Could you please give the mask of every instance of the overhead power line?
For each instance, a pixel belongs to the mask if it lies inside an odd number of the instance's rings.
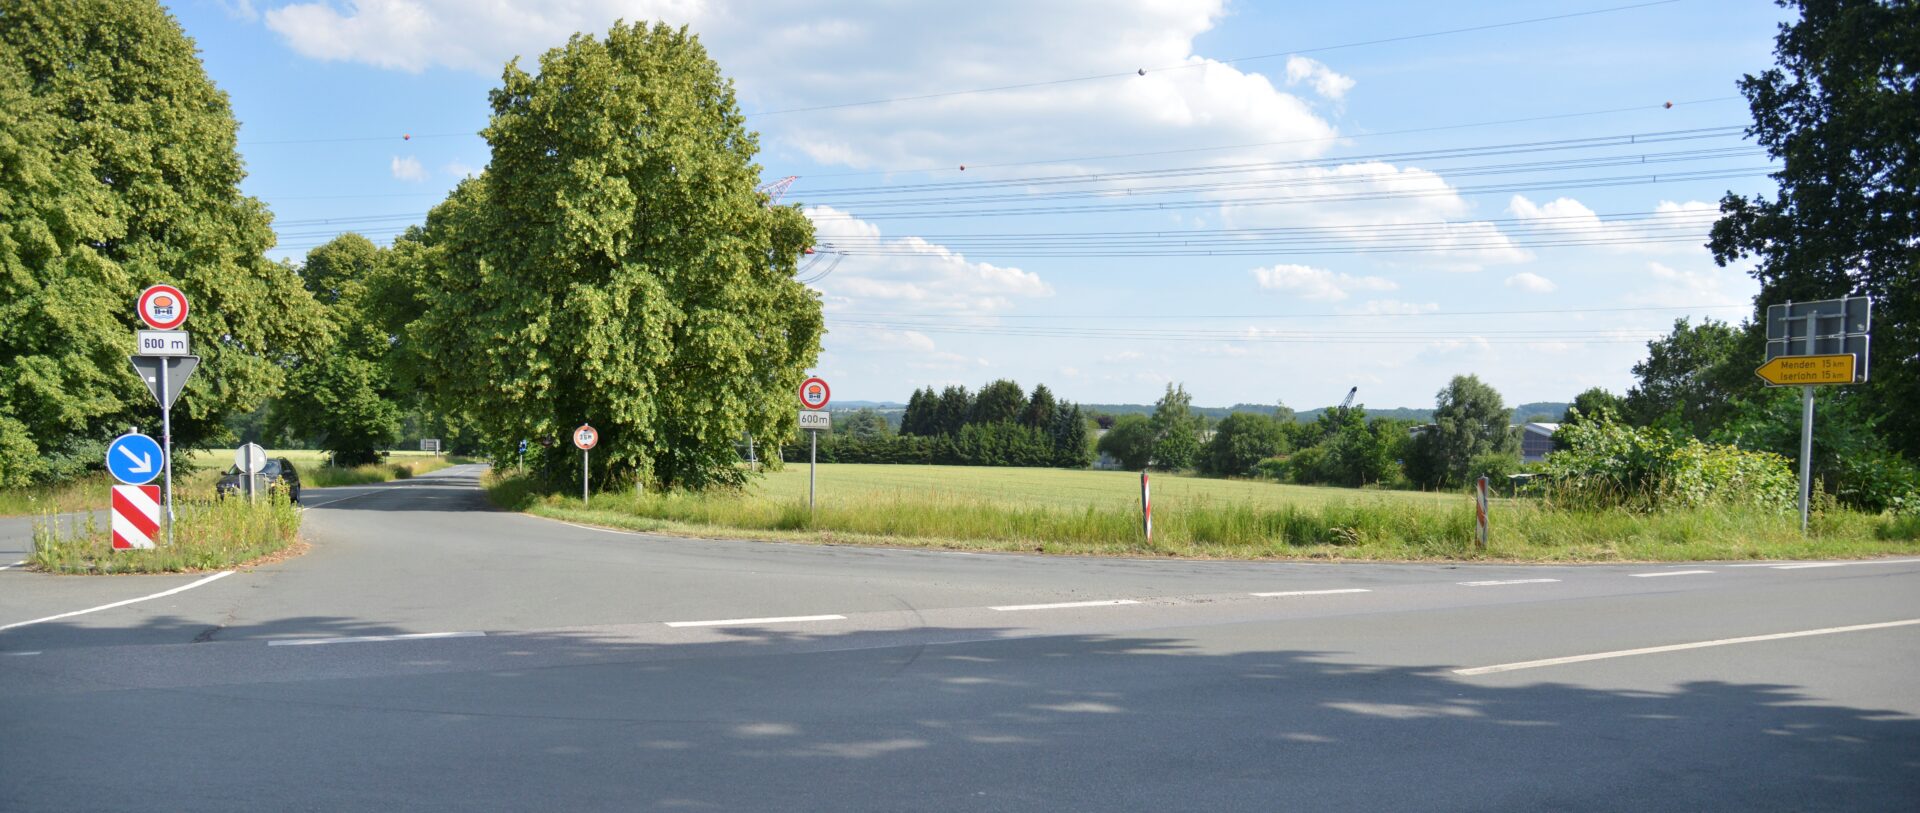
[[[750,117],[762,117],[929,100],[1141,76],[1153,73],[1192,69],[1211,64],[1234,64],[1290,56],[1410,41],[1543,23],[1675,4],[1681,0],[1655,0],[1648,2],[1418,33],[1248,55],[1224,59],[1155,66],[1133,66],[1121,71],[985,87],[762,111],[745,114]]]

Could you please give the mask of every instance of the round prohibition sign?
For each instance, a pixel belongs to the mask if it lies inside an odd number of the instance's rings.
[[[811,410],[816,410],[824,408],[830,400],[830,388],[825,380],[818,377],[811,377],[802,382],[799,389],[799,397],[802,405]]]
[[[598,433],[593,427],[584,424],[573,431],[573,443],[582,450],[590,450],[597,445]]]
[[[171,330],[183,325],[187,318],[189,307],[185,295],[177,288],[171,285],[159,284],[145,289],[138,298],[137,310],[142,321],[154,330]]]

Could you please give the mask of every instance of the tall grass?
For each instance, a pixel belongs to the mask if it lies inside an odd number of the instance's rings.
[[[177,501],[172,544],[157,539],[155,549],[113,550],[110,530],[89,513],[85,518],[64,521],[50,515],[35,525],[30,565],[42,571],[77,574],[146,573],[225,569],[281,553],[296,542],[301,516],[284,491],[277,488],[266,498],[253,505],[242,499]]]
[[[1842,511],[1824,513],[1809,536],[1800,535],[1796,518],[1753,508],[1723,506],[1655,513],[1614,510],[1559,510],[1527,500],[1502,500],[1493,507],[1489,548],[1476,549],[1472,503],[1465,497],[1437,502],[1385,499],[1354,489],[1343,499],[1325,497],[1279,502],[1194,496],[1155,503],[1153,540],[1145,539],[1138,508],[1122,499],[1091,502],[1016,503],[961,497],[949,491],[870,490],[857,499],[823,503],[810,513],[804,500],[751,492],[639,494],[627,492],[594,495],[590,507],[567,495],[543,495],[525,478],[493,479],[490,493],[503,506],[556,518],[647,530],[786,539],[1081,554],[1172,555],[1217,558],[1277,558],[1414,560],[1593,561],[1701,560],[1854,556],[1920,552],[1920,524]]]

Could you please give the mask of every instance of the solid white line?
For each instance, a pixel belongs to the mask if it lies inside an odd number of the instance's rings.
[[[663,622],[669,627],[747,626],[781,623],[841,620],[847,620],[844,615],[824,615],[729,619],[722,620]]]
[[[121,601],[86,609],[0,626],[0,631],[55,620],[101,611],[172,595],[206,584],[233,574],[236,571],[221,571],[188,584],[150,595]]]
[[[22,560],[4,566],[0,566],[0,571],[6,570],[23,565],[27,564],[27,560]]]
[[[1103,600],[1045,604],[1022,605],[996,606],[989,608],[996,611],[1013,611],[1059,609],[1105,606],[1130,605],[1141,603],[1135,600],[1123,599]]]
[[[1920,619],[1904,620],[1735,638],[1625,650],[1453,670],[1456,675],[1478,675],[1606,659],[1793,638],[1898,627],[1920,624]]]
[[[1834,562],[1830,563],[1805,563],[1773,566],[1772,569],[1790,570],[1795,569],[1821,568],[1845,566],[1856,563],[1840,562]]]
[[[319,503],[305,504],[300,507],[300,510],[304,511],[312,508],[325,506],[344,501],[370,496],[384,490],[378,489],[370,489],[365,492]]]
[[[1493,586],[1542,583],[1556,583],[1561,580],[1548,578],[1535,579],[1499,580],[1485,581],[1463,582],[1458,584],[1464,586]]]
[[[1629,574],[1630,576],[1643,578],[1652,577],[1709,574],[1715,572],[1710,570],[1681,570],[1679,571],[1669,571]]]
[[[43,651],[22,651],[24,652],[0,653],[8,656],[15,657],[35,656],[43,654]]]
[[[1804,562],[1798,563],[1766,562],[1730,564],[1725,566],[1732,567],[1788,569],[1807,567],[1819,567],[1873,565],[1906,564],[1920,563],[1920,559],[1910,558],[1906,559],[1878,559],[1832,562]]]
[[[1352,588],[1354,589],[1336,589],[1276,592],[1258,592],[1249,594],[1256,597],[1281,597],[1363,593],[1372,592],[1368,589]]]
[[[461,632],[446,632],[347,637],[291,639],[272,640],[267,642],[267,646],[302,646],[347,643],[381,642],[413,640],[484,637],[486,633],[479,631],[465,631]]]

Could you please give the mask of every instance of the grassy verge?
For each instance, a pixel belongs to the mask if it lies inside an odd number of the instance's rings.
[[[269,456],[288,458],[297,468],[306,487],[318,487],[371,484],[413,477],[453,465],[471,461],[464,458],[407,451],[390,452],[385,463],[356,467],[336,468],[325,465],[326,453],[312,450],[269,450]],[[99,473],[53,485],[0,490],[0,516],[31,516],[105,510],[112,479],[104,473]],[[212,499],[214,485],[232,461],[233,452],[225,450],[198,451],[185,455],[175,476],[175,495],[182,499]]]
[[[105,507],[111,481],[105,472],[53,485],[0,490],[0,516],[40,515],[50,513],[65,513],[97,509]]]
[[[395,454],[387,462],[350,467],[317,466],[300,469],[304,486],[317,488],[378,483],[406,479],[450,466],[462,461],[446,457],[401,457]]]
[[[91,518],[66,522],[50,517],[36,525],[30,565],[41,571],[71,574],[151,573],[224,569],[254,563],[287,553],[297,542],[300,514],[281,492],[252,506],[246,500],[182,500],[177,503],[173,542],[152,549],[119,551],[112,550],[110,529]]]
[[[576,498],[538,493],[528,481],[510,477],[491,480],[490,495],[503,506],[557,519],[632,529],[694,535],[1000,551],[1239,559],[1450,560],[1597,562],[1859,557],[1920,552],[1920,522],[1839,511],[1822,514],[1805,537],[1793,517],[1732,509],[1651,514],[1548,510],[1524,499],[1495,501],[1489,550],[1474,549],[1474,508],[1465,496],[1296,487],[1271,484],[1160,476],[1154,478],[1154,540],[1146,543],[1140,529],[1137,476],[1126,473],[958,469],[927,472],[915,467],[821,466],[821,502],[811,515],[805,506],[805,468],[774,473],[744,492],[715,494],[600,494],[587,508]]]

